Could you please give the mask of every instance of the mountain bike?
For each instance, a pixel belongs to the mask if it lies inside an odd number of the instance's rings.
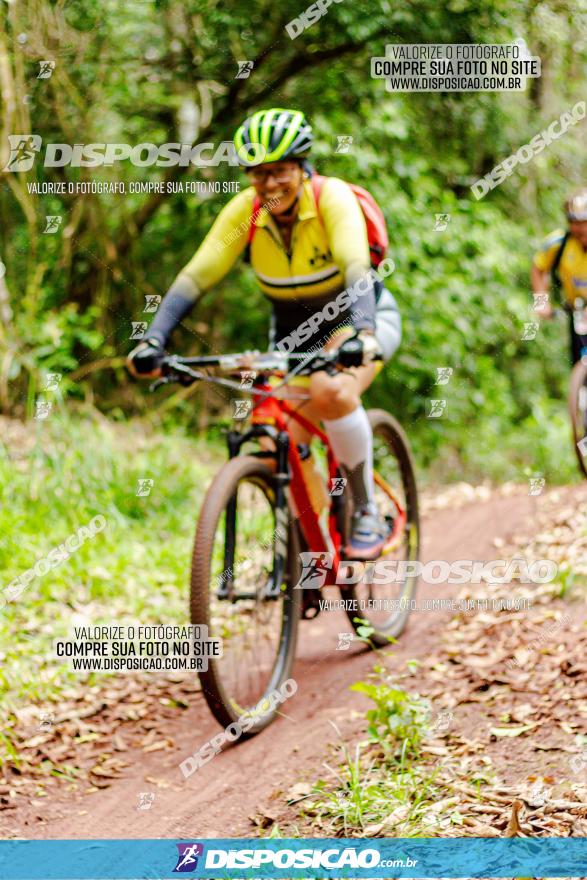
[[[215,476],[205,496],[198,521],[192,556],[190,608],[192,624],[208,627],[208,637],[222,639],[222,657],[209,660],[208,670],[199,673],[203,694],[213,715],[225,728],[247,716],[247,737],[258,733],[272,721],[280,706],[274,695],[289,678],[293,663],[300,619],[310,619],[320,612],[320,586],[338,585],[343,598],[355,601],[345,603],[352,627],[367,627],[373,645],[386,645],[402,632],[413,604],[417,581],[415,566],[404,565],[401,576],[398,563],[416,563],[419,552],[418,495],[411,452],[405,434],[395,418],[383,410],[368,411],[374,435],[374,471],[376,503],[390,530],[382,556],[398,564],[398,577],[377,577],[368,565],[352,579],[342,557],[349,528],[352,502],[344,491],[340,470],[325,433],[302,414],[309,395],[288,384],[294,376],[308,376],[319,369],[332,373],[342,368],[337,353],[290,355],[270,352],[184,358],[170,355],[163,361],[162,376],[152,387],[171,382],[187,385],[204,380],[239,393],[233,404],[248,404],[251,408],[246,421],[227,433],[229,459]],[[325,512],[316,509],[303,465],[309,453],[308,444],[296,444],[290,431],[293,420],[305,428],[323,453]],[[251,379],[249,388],[243,384],[243,362]],[[302,584],[305,561],[313,575]],[[211,374],[211,367],[234,378]]]
[[[573,325],[575,332],[579,338],[581,347],[581,358],[575,363],[571,375],[568,399],[568,405],[572,428],[575,452],[581,472],[587,477],[587,312],[586,303],[580,298],[576,298],[572,314]]]

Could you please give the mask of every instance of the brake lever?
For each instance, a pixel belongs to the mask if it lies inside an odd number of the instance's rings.
[[[149,391],[152,392],[162,385],[169,384],[171,380],[168,376],[163,376],[165,377],[160,377],[156,379],[153,383],[151,383],[149,387]]]

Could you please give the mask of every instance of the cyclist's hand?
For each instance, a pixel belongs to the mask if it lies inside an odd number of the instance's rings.
[[[259,351],[248,351],[243,353],[239,360],[239,369],[244,370],[252,370],[256,360],[259,355]]]
[[[132,375],[139,378],[154,378],[161,375],[161,370],[160,365],[164,355],[164,350],[160,343],[155,339],[150,339],[139,343],[129,354],[127,360],[127,366]]]
[[[338,348],[338,360],[341,366],[346,367],[356,367],[366,365],[376,359],[380,359],[382,354],[381,349],[373,331],[362,330],[353,336],[345,340]]]

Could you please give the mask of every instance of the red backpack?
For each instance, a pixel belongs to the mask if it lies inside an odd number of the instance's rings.
[[[372,267],[375,268],[382,262],[389,244],[385,218],[381,209],[371,194],[363,188],[354,184],[348,184],[358,200],[365,219]],[[250,246],[257,228],[256,220],[261,208],[260,198],[256,196],[253,202],[253,209],[248,236],[248,245]],[[319,214],[319,201],[322,188],[328,178],[324,176],[313,173],[311,179],[316,204]]]

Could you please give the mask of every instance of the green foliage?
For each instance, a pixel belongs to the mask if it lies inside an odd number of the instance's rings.
[[[376,706],[367,710],[368,732],[372,742],[380,746],[387,760],[410,759],[416,756],[421,742],[427,730],[427,720],[430,710],[429,703],[417,695],[392,686],[384,679],[380,679],[378,683],[371,681],[364,681],[353,684],[351,690],[365,694]],[[377,666],[376,671],[379,678],[383,669]]]
[[[40,131],[45,142],[121,143],[214,142],[228,140],[240,120],[252,110],[277,103],[299,105],[311,116],[317,136],[315,162],[320,171],[367,185],[384,208],[391,232],[390,254],[398,265],[389,285],[400,305],[405,333],[401,349],[370,391],[369,402],[391,408],[406,425],[421,464],[436,478],[518,478],[527,468],[538,469],[551,481],[570,479],[575,471],[564,412],[567,373],[565,332],[560,326],[542,328],[536,341],[521,341],[523,323],[532,320],[528,276],[532,253],[541,236],[561,223],[560,205],[567,188],[584,181],[587,168],[579,124],[478,203],[471,196],[470,185],[580,99],[585,73],[585,36],[578,24],[582,5],[576,0],[517,3],[418,0],[408,7],[378,0],[368,8],[340,3],[293,41],[286,36],[284,25],[301,12],[298,2],[252,4],[237,0],[225,8],[210,0],[120,3],[54,5],[44,0],[24,0],[1,11],[16,99],[5,131]],[[163,293],[202,240],[227,196],[35,195],[26,191],[28,181],[87,180],[243,180],[234,167],[142,168],[120,161],[110,168],[50,169],[37,162],[32,172],[0,190],[0,257],[7,266],[6,284],[13,318],[0,318],[0,389],[7,385],[2,405],[17,415],[26,413],[47,369],[68,373],[99,359],[123,358],[129,348],[130,321],[142,319],[145,293]],[[508,42],[521,36],[541,58],[543,75],[522,93],[388,94],[382,81],[369,77],[370,57],[384,55],[387,42]],[[174,338],[174,349],[188,353],[264,348],[270,311],[247,266],[240,264],[201,303]],[[62,387],[75,398],[90,396],[107,412],[143,408],[141,393],[128,390],[125,373],[105,367]],[[38,60],[50,45],[57,62],[51,80],[37,80]],[[57,235],[42,235],[46,214],[62,214],[64,224]],[[238,59],[256,60],[250,79],[235,80]],[[428,419],[431,399],[446,398],[446,416]],[[334,152],[339,134],[353,135],[353,147],[347,155]],[[437,366],[455,370],[448,386],[435,386]],[[446,231],[433,230],[437,212],[452,215]],[[176,416],[186,422],[190,410],[182,404]]]
[[[53,412],[48,420],[31,422],[31,430],[2,424],[8,446],[0,445],[0,526],[4,539],[0,545],[0,567],[5,587],[98,514],[105,516],[108,526],[42,577],[35,577],[20,596],[0,610],[0,641],[3,650],[0,671],[0,700],[5,730],[9,711],[16,705],[58,699],[62,690],[80,677],[56,660],[52,650],[53,638],[65,636],[73,624],[184,622],[187,618],[187,590],[190,554],[197,512],[211,472],[220,460],[212,448],[185,438],[177,431],[167,436],[155,436],[145,425],[119,426],[90,418],[72,420]],[[139,478],[155,480],[148,497],[136,496]]]
[[[419,761],[421,744],[429,729],[430,705],[428,701],[393,685],[388,670],[377,664],[368,680],[355,683],[350,689],[368,697],[375,706],[366,710],[368,741],[357,744],[352,755],[345,743],[339,744],[340,761],[336,769],[325,763],[334,779],[320,779],[314,784],[311,798],[306,808],[321,833],[349,837],[359,834],[409,837],[421,835],[421,817],[439,794],[432,776],[424,770]]]

